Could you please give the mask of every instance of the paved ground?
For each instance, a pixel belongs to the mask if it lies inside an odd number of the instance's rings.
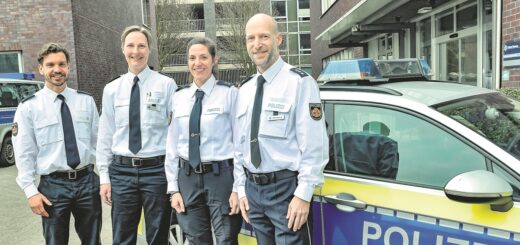
[[[11,166],[6,168],[0,168],[0,232],[0,244],[5,245],[15,245],[19,244],[34,245],[38,245],[45,244],[42,232],[41,220],[40,216],[33,214],[28,205],[25,196],[22,191],[18,186],[15,181],[17,170],[15,166]],[[110,206],[103,204],[103,223],[101,236],[102,244],[111,244],[111,229]],[[73,226],[71,226],[70,245],[80,244],[79,240],[74,230]]]

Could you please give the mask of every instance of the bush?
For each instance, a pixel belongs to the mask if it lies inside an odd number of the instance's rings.
[[[508,96],[518,101],[520,101],[520,88],[502,88],[498,90]]]

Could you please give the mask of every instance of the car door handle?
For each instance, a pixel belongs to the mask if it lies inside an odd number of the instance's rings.
[[[324,196],[324,199],[329,203],[335,204],[337,208],[346,211],[355,211],[352,208],[359,209],[364,209],[367,207],[366,203],[357,199],[354,195],[346,193],[340,193],[336,195],[328,195]],[[351,209],[345,207],[345,206],[352,207],[350,208]]]

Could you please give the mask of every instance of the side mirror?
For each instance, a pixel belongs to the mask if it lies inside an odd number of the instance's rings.
[[[463,173],[456,176],[449,181],[444,188],[444,192],[449,199],[460,202],[469,203],[489,203],[491,207],[491,210],[501,212],[506,212],[512,208],[513,204],[512,198],[513,190],[511,186],[504,180],[495,174],[491,172],[483,170],[477,170]]]

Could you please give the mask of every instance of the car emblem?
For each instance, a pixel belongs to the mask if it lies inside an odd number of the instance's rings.
[[[311,118],[315,120],[320,120],[322,117],[322,112],[321,103],[309,103],[309,110]]]

